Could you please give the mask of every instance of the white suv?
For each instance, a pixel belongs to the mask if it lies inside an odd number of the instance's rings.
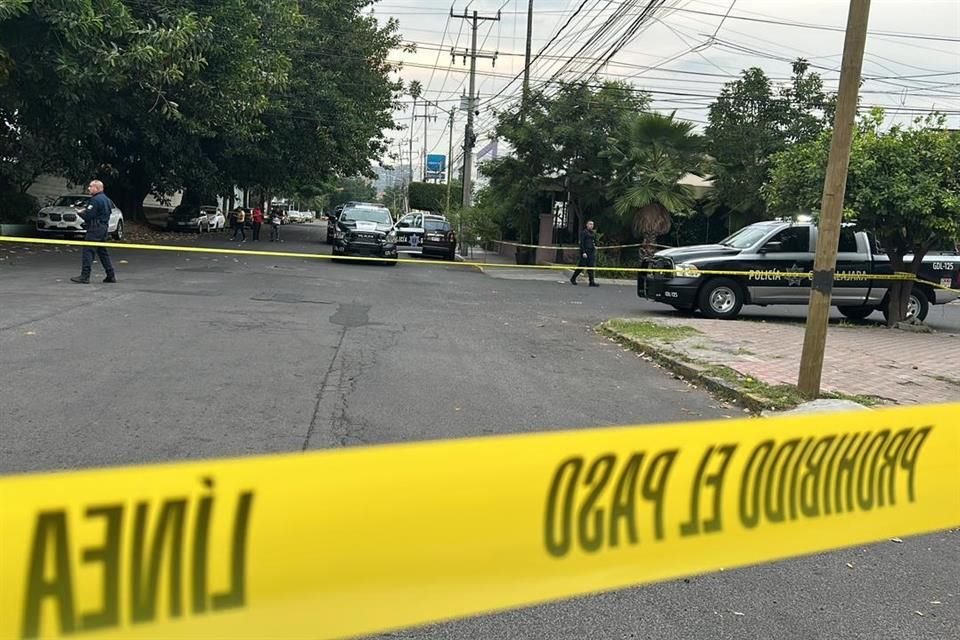
[[[91,196],[84,194],[61,196],[52,204],[41,209],[35,218],[37,231],[43,234],[56,234],[76,236],[85,235],[86,231],[83,219],[79,216],[79,210],[86,207]],[[112,209],[108,227],[109,234],[116,240],[122,240],[124,223],[122,211],[114,204]]]

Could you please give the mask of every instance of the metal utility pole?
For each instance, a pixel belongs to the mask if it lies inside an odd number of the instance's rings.
[[[476,111],[476,61],[479,57],[495,61],[498,55],[496,51],[491,54],[477,53],[477,39],[479,23],[483,21],[498,21],[502,18],[499,10],[496,16],[479,16],[477,11],[473,11],[472,14],[454,14],[451,9],[451,17],[463,19],[471,21],[472,41],[470,52],[460,52],[464,59],[470,58],[469,92],[467,102],[467,110],[468,116],[465,128],[464,151],[463,207],[468,208],[471,204],[472,188],[471,184],[472,176],[472,150],[477,140],[473,128]],[[458,54],[452,49],[453,58]]]
[[[438,107],[438,104],[425,100],[423,101],[424,109],[424,113],[420,115],[416,115],[413,117],[424,119],[423,143],[422,172],[422,180],[425,184],[427,181],[427,164],[428,144],[427,136],[428,132],[427,125],[427,121],[431,119],[435,121],[437,117],[427,114],[427,108],[431,106]]]
[[[528,0],[527,25],[526,37],[525,60],[523,79],[522,97],[521,106],[521,119],[524,115],[529,97],[529,84],[531,60],[532,27],[533,15],[533,0]]]
[[[453,159],[453,141],[454,121],[455,109],[451,108],[449,112],[449,145],[446,166],[446,180],[447,186],[445,214],[449,215],[450,211],[450,207],[452,180],[451,176]]]
[[[850,0],[839,85],[837,107],[823,192],[817,244],[804,342],[800,365],[798,387],[801,394],[809,398],[819,396],[828,323],[848,168],[869,15],[870,0]]]

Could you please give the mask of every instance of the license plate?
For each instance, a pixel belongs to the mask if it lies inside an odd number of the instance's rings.
[[[375,238],[375,236],[371,234],[363,233],[359,233],[361,234],[357,234],[357,237],[363,239],[371,239]]]
[[[428,235],[426,239],[433,241],[440,241],[444,238],[440,235]]]

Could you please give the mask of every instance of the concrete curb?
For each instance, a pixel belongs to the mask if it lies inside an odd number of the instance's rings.
[[[766,400],[750,393],[742,388],[727,381],[711,375],[705,367],[685,360],[664,350],[663,346],[645,342],[639,339],[618,332],[603,324],[598,327],[598,333],[612,338],[618,342],[635,350],[641,351],[666,369],[687,380],[698,384],[723,398],[734,402],[758,415],[770,408]]]

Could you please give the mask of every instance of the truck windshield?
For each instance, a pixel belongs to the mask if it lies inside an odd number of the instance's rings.
[[[745,249],[754,246],[772,230],[768,227],[762,226],[748,226],[736,232],[719,243],[721,245],[739,249]]]

